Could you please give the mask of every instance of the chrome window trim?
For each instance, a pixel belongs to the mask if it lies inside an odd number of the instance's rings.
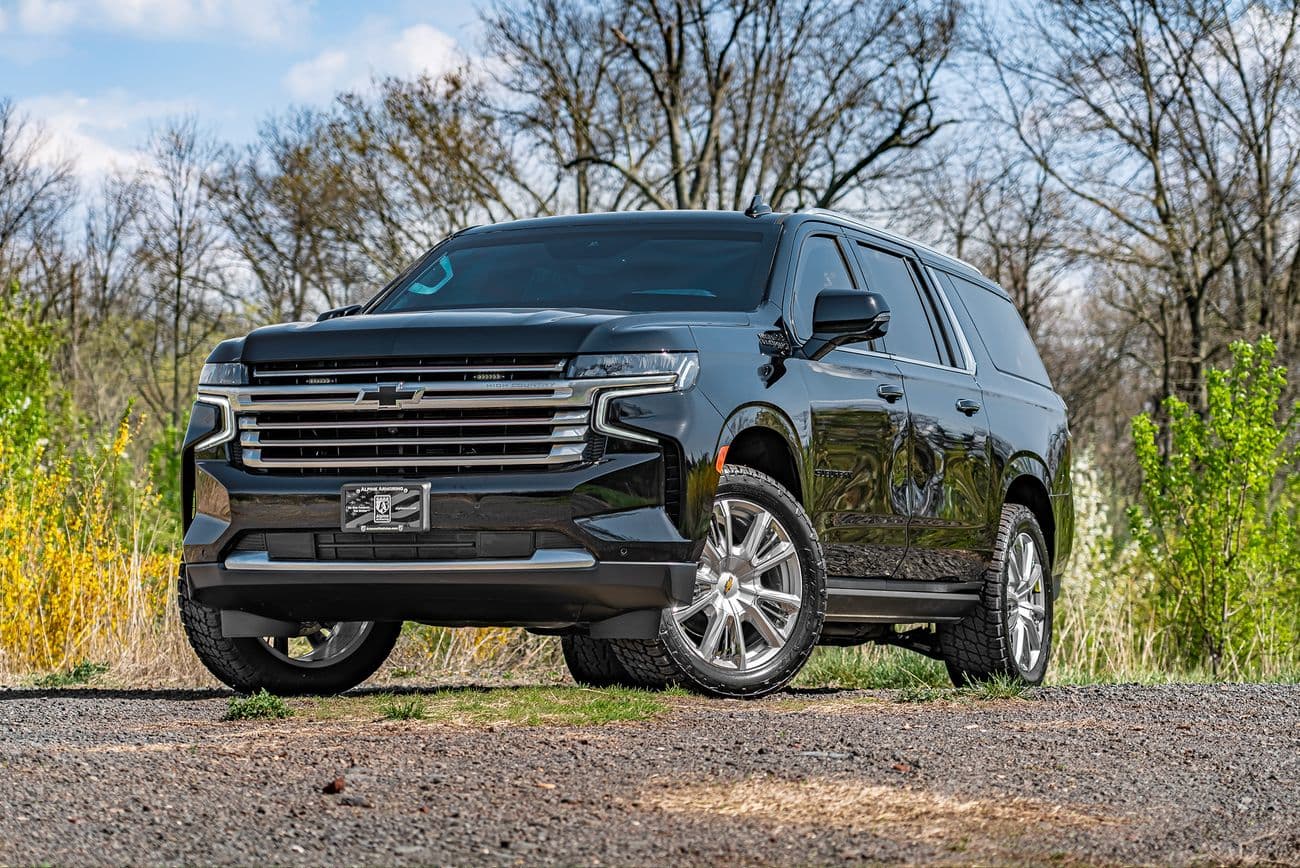
[[[903,363],[921,366],[951,372],[973,375],[973,371],[966,369],[914,359],[909,357],[842,346],[837,348],[837,350],[870,357],[886,359],[898,363]]]
[[[842,212],[820,208],[814,208],[800,213],[838,219],[850,224],[856,229],[877,235],[882,239],[914,249],[924,251],[938,257],[958,263],[982,275],[978,268],[970,263],[951,254],[945,253],[923,243],[905,237],[873,225],[858,217]]]
[[[940,279],[932,267],[927,264],[922,263],[922,267],[933,289],[937,294],[951,327],[953,333],[956,337],[965,362],[965,367],[959,368],[972,376],[976,375],[978,367],[976,360],[961,324],[957,318]]]

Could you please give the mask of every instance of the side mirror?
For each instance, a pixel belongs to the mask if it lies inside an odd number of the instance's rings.
[[[316,321],[321,322],[341,317],[351,316],[359,313],[362,309],[362,304],[353,304],[325,311],[317,317]]]
[[[890,316],[888,303],[880,294],[855,290],[826,289],[819,292],[814,305],[813,335],[805,346],[805,354],[814,359],[820,358],[836,347],[846,343],[879,338],[887,333]]]

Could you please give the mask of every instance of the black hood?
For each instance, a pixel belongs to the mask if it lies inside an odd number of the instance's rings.
[[[423,357],[485,355],[573,355],[584,353],[697,350],[689,327],[706,317],[710,325],[747,325],[750,317],[746,314],[636,313],[518,309],[492,309],[353,316],[312,323],[292,323],[259,328],[242,339],[223,342],[209,358],[209,362],[240,361],[248,363],[336,358]]]

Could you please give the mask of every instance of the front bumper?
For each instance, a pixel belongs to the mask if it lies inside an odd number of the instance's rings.
[[[339,497],[344,484],[375,480],[342,476],[285,476],[251,472],[219,458],[193,460],[195,513],[185,533],[183,581],[193,599],[208,606],[287,621],[362,620],[412,620],[448,626],[493,625],[559,629],[577,626],[607,635],[640,635],[653,628],[647,616],[629,628],[628,613],[657,614],[664,606],[690,600],[702,540],[685,537],[666,504],[664,455],[657,450],[608,454],[599,462],[563,471],[446,475],[417,480],[431,484],[430,525],[440,531],[472,538],[536,537],[538,547],[503,557],[481,545],[477,556],[459,559],[430,558],[423,554],[371,559],[348,559],[345,548],[322,560],[312,541],[339,533]],[[391,535],[385,542],[401,548],[403,535]],[[248,546],[250,535],[267,541],[265,545]]]
[[[191,564],[185,568],[190,593],[195,600],[216,609],[244,611],[284,621],[409,620],[452,626],[504,625],[559,629],[577,624],[596,625],[642,610],[656,615],[663,606],[691,598],[696,570],[694,563],[640,562],[601,563],[582,550],[540,550],[528,558],[443,561],[347,562],[273,560],[263,553],[234,553],[221,564]],[[608,625],[605,630],[620,635],[643,635],[650,625]]]

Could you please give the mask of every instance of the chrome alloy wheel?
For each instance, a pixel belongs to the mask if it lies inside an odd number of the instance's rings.
[[[1035,541],[1030,534],[1022,532],[1015,539],[1010,547],[1006,566],[1007,574],[1007,616],[1013,656],[1021,672],[1032,672],[1037,665],[1042,654],[1046,627],[1046,588],[1043,571]]]
[[[692,654],[707,665],[731,671],[749,673],[771,664],[792,635],[802,605],[803,577],[798,551],[789,530],[766,509],[742,497],[721,497],[715,503],[709,532],[697,573],[693,600],[671,610],[671,622]]]
[[[374,622],[360,621],[356,622],[338,622],[330,624],[307,624],[300,635],[291,637],[265,637],[260,640],[275,657],[292,665],[307,668],[321,667],[336,664],[356,651],[362,645],[374,626]]]

